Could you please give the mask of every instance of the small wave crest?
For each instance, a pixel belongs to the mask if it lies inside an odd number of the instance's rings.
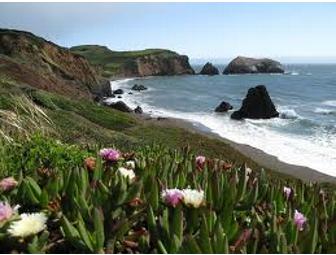
[[[324,115],[336,115],[336,110],[329,109],[323,108],[317,108],[313,111],[316,113]]]
[[[329,106],[336,107],[336,100],[328,100],[321,103],[324,105]]]
[[[297,112],[293,109],[283,109],[285,110],[281,110],[280,113],[280,118],[285,119],[296,119],[300,118],[300,115],[296,113]]]

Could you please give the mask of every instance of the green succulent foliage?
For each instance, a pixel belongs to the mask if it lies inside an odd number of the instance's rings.
[[[45,212],[48,216],[47,228],[40,233],[19,241],[9,236],[6,230],[12,222],[0,223],[0,242],[6,244],[0,246],[0,252],[9,252],[16,251],[30,253],[62,253],[66,251],[76,253],[212,253],[330,253],[336,251],[335,191],[331,189],[323,190],[320,185],[272,178],[265,171],[252,171],[245,165],[223,169],[221,160],[209,160],[202,170],[196,166],[194,154],[187,148],[172,150],[160,145],[147,146],[140,149],[130,159],[135,161],[135,179],[131,180],[118,173],[118,167],[126,167],[126,158],[113,163],[106,162],[98,156],[98,148],[82,148],[65,144],[37,135],[30,140],[2,148],[7,157],[11,155],[1,166],[1,177],[8,177],[8,168],[18,182],[17,188],[9,191],[0,191],[0,201],[7,201],[10,205],[21,204],[20,212]],[[206,203],[198,208],[189,207],[181,203],[174,207],[168,205],[161,199],[161,192],[166,188],[182,188],[204,189]],[[297,228],[293,217],[295,209],[301,211],[308,220],[302,231]],[[96,158],[94,169],[86,168],[83,160],[90,156]],[[288,199],[282,190],[285,185],[292,188],[292,195]]]

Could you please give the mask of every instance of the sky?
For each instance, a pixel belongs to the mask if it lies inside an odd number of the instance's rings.
[[[314,61],[336,62],[336,3],[0,3],[0,27],[27,30],[65,47],[83,44],[96,44],[105,45],[114,50],[136,50],[148,48],[167,48],[189,56],[192,60],[205,59],[219,61],[232,58],[239,55],[254,57],[269,57],[281,60],[294,61],[301,60],[309,62]]]

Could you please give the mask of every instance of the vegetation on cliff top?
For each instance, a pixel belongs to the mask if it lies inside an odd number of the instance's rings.
[[[176,57],[180,55],[175,52],[164,49],[148,49],[136,51],[115,51],[111,50],[105,46],[95,45],[83,45],[79,46],[75,46],[70,48],[71,52],[84,56],[89,60],[91,64],[98,66],[102,69],[105,77],[120,76],[125,76],[125,73],[137,73],[137,65],[136,60],[139,58],[149,56],[158,56],[166,59],[172,57]]]

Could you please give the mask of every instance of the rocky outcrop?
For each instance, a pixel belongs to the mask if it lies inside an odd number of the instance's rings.
[[[191,67],[189,63],[188,57],[176,54],[172,54],[170,55],[149,55],[141,57],[136,60],[138,76],[150,76],[171,75],[194,74],[194,70]]]
[[[275,61],[271,59],[265,58],[261,59],[257,59],[244,57],[239,56],[230,62],[226,68],[224,69],[223,74],[235,74],[256,73],[284,73],[284,70],[280,62]]]
[[[93,98],[107,96],[111,94],[108,81],[101,78],[97,70],[83,57],[73,53],[66,49],[33,34],[28,32],[5,29],[0,29],[0,72],[5,74],[11,77],[20,83],[41,89],[54,92],[65,95],[69,97],[77,97]]]
[[[189,63],[188,57],[169,50],[161,49],[148,49],[140,51],[125,51],[123,52],[113,51],[104,46],[94,45],[82,45],[73,47],[69,50],[86,57],[91,63],[102,68],[105,76],[108,77],[132,77],[136,76],[140,77],[147,76],[172,75],[194,74],[194,71]]]
[[[215,112],[226,112],[233,109],[232,105],[230,103],[223,101],[215,108]]]
[[[208,61],[203,67],[201,71],[200,72],[201,75],[218,75],[219,73],[219,72],[218,68],[217,68],[210,63]]]
[[[244,118],[257,119],[267,119],[272,118],[280,116],[279,115],[269,95],[265,86],[263,85],[259,85],[254,88],[250,88],[245,99],[243,100],[241,108],[237,111],[233,112],[231,116],[232,119],[240,120]]]
[[[135,84],[131,89],[131,90],[140,91],[147,90],[147,86],[146,88],[145,86],[140,84],[139,86],[139,84]]]
[[[134,110],[135,113],[138,114],[142,114],[143,113],[143,109],[139,106],[137,106]]]
[[[114,109],[124,112],[133,112],[131,108],[128,106],[122,101],[119,101],[106,105]]]
[[[115,95],[119,95],[124,94],[124,91],[121,89],[117,89],[113,91],[114,96]]]

